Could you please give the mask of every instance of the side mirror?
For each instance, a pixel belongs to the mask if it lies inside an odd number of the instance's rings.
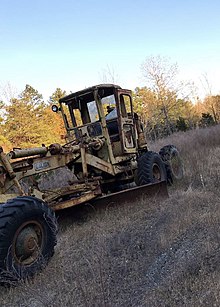
[[[52,107],[51,108],[53,112],[57,113],[59,110],[58,106],[56,105],[52,105]]]

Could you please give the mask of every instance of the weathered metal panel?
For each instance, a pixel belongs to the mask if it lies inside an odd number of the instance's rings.
[[[84,203],[88,202],[95,198],[99,195],[101,195],[101,190],[99,186],[97,186],[95,190],[87,192],[78,197],[70,199],[71,200],[63,201],[59,203],[58,202],[50,205],[51,208],[55,211],[64,209],[78,205]]]

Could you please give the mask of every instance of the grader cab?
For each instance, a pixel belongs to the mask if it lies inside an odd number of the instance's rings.
[[[80,204],[102,200],[107,201],[114,198],[126,200],[126,195],[132,195],[134,203],[141,195],[160,194],[167,195],[167,183],[182,176],[181,163],[177,149],[171,144],[161,149],[160,154],[148,150],[142,125],[138,116],[133,110],[131,91],[122,89],[118,86],[110,84],[104,84],[91,87],[69,95],[60,99],[59,105],[52,105],[52,111],[61,112],[66,130],[66,144],[53,144],[36,148],[23,149],[17,148],[6,154],[0,147],[0,280],[4,281],[21,279],[31,276],[42,268],[53,255],[56,238],[57,225],[54,211],[60,210]]]

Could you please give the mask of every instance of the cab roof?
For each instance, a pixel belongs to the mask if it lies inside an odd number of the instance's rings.
[[[104,97],[109,96],[113,94],[114,94],[115,89],[121,89],[121,87],[117,85],[113,84],[101,84],[97,85],[83,89],[83,90],[72,93],[64,97],[59,100],[60,103],[67,103],[72,100],[83,96],[87,96],[88,100],[91,95],[91,99],[95,99],[93,97],[93,92],[98,89],[104,90],[103,98]]]

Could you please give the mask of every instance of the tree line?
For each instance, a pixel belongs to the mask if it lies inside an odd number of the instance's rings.
[[[134,104],[134,110],[140,115],[145,128],[145,130],[147,137],[153,140],[167,136],[178,131],[186,131],[192,129],[210,126],[213,125],[218,124],[220,120],[220,95],[213,95],[207,96],[202,100],[198,99],[195,103],[188,99],[179,98],[173,94],[172,99],[164,95],[164,100],[159,97],[147,87],[138,88],[138,86],[133,93]]]
[[[11,98],[8,104],[1,100],[0,127],[0,144],[6,151],[12,148],[24,148],[38,146],[45,144],[47,145],[55,142],[62,143],[65,135],[65,131],[60,114],[52,112],[51,105],[58,102],[58,100],[67,93],[58,88],[52,94],[47,102],[44,101],[42,95],[30,85],[26,85],[25,88],[17,98]]]
[[[142,66],[142,72],[146,82],[146,86],[142,87],[136,87],[133,94],[134,111],[138,113],[142,120],[147,137],[151,139],[161,138],[179,130],[184,131],[198,127],[205,127],[211,125],[218,124],[220,120],[220,95],[211,95],[211,92],[202,100],[198,98],[192,100],[193,86],[190,82],[186,83],[177,80],[178,68],[177,64],[170,63],[168,59],[159,56],[155,57],[152,56],[146,59]],[[58,88],[52,93],[48,101],[44,101],[43,96],[35,89],[30,85],[26,85],[24,90],[16,97],[10,97],[9,102],[0,101],[0,144],[5,150],[9,150],[14,147],[23,148],[46,145],[53,143],[65,143],[65,131],[61,115],[51,111],[51,105],[58,103],[59,99],[67,94],[65,90]],[[111,82],[116,80],[108,80],[108,76],[105,76],[105,82]]]
[[[184,131],[198,127],[205,127],[211,125],[218,124],[220,119],[220,95],[212,95],[210,90],[203,100],[199,99],[195,94],[196,89],[192,81],[190,82],[178,81],[178,65],[175,63],[170,63],[169,59],[159,56],[151,56],[146,59],[142,66],[142,72],[145,79],[146,85],[145,87],[137,87],[134,92],[134,107],[137,113],[139,113],[145,125],[145,130],[148,138],[154,139],[166,136],[177,131]]]

